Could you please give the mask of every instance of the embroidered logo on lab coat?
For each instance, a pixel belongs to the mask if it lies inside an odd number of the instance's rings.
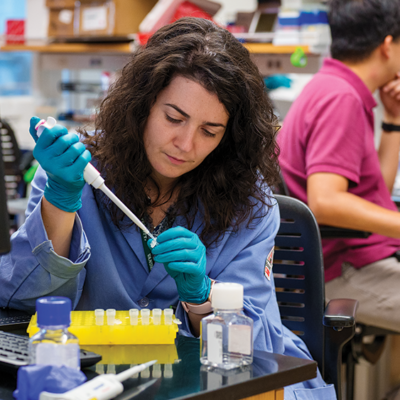
[[[270,280],[272,271],[273,264],[274,248],[272,248],[267,257],[265,264],[265,277],[269,280]]]

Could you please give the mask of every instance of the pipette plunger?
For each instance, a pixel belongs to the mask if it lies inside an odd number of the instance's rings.
[[[100,400],[108,400],[113,398],[124,391],[124,387],[121,382],[146,369],[157,362],[157,359],[149,362],[139,365],[133,367],[118,374],[108,374],[100,375],[65,393],[53,393],[42,391],[40,394],[39,400],[91,400],[95,399]]]

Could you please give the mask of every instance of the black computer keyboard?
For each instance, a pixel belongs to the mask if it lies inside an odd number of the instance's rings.
[[[0,330],[3,331],[17,330],[20,329],[26,330],[29,324],[32,315],[23,311],[12,309],[0,308]]]
[[[6,332],[0,331],[0,369],[5,370],[10,372],[15,371],[20,367],[29,364],[28,345],[29,337]],[[101,360],[102,356],[93,352],[90,352],[80,348],[80,355],[81,369],[95,364]]]

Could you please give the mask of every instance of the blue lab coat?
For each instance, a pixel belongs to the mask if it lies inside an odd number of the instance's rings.
[[[2,257],[0,265],[0,306],[35,311],[35,301],[38,297],[54,295],[70,297],[75,310],[87,310],[112,308],[121,310],[135,308],[167,308],[171,305],[177,306],[176,315],[182,322],[180,333],[191,337],[188,318],[179,301],[175,282],[167,273],[163,265],[157,262],[149,273],[140,233],[136,226],[122,230],[117,229],[111,220],[108,212],[96,203],[92,187],[85,184],[82,195],[82,208],[77,212],[72,237],[69,259],[57,255],[46,235],[41,216],[41,201],[47,177],[44,171],[39,167],[32,185],[32,189],[26,213],[26,223],[12,236],[12,252]],[[244,226],[236,233],[228,232],[217,246],[207,251],[207,275],[212,279],[224,282],[238,282],[244,286],[244,312],[254,320],[254,349],[305,358],[311,358],[303,342],[282,325],[275,294],[274,282],[265,277],[265,265],[267,257],[274,245],[274,239],[280,223],[278,207],[276,203],[269,211],[267,216],[252,223],[249,229]],[[336,399],[333,385],[326,386],[320,375],[315,379],[285,388],[285,399]],[[201,232],[201,220],[197,216],[192,231]],[[185,226],[185,218],[177,217],[173,225]]]

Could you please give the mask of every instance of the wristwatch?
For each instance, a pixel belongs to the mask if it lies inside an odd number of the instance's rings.
[[[400,125],[396,125],[383,122],[382,122],[381,126],[383,131],[388,132],[400,132]]]
[[[181,303],[183,307],[186,312],[187,313],[192,312],[190,313],[201,315],[208,314],[212,312],[211,304],[211,300],[212,296],[213,286],[215,282],[214,280],[211,280],[211,284],[210,293],[208,298],[207,301],[201,304],[195,304],[181,301]]]

